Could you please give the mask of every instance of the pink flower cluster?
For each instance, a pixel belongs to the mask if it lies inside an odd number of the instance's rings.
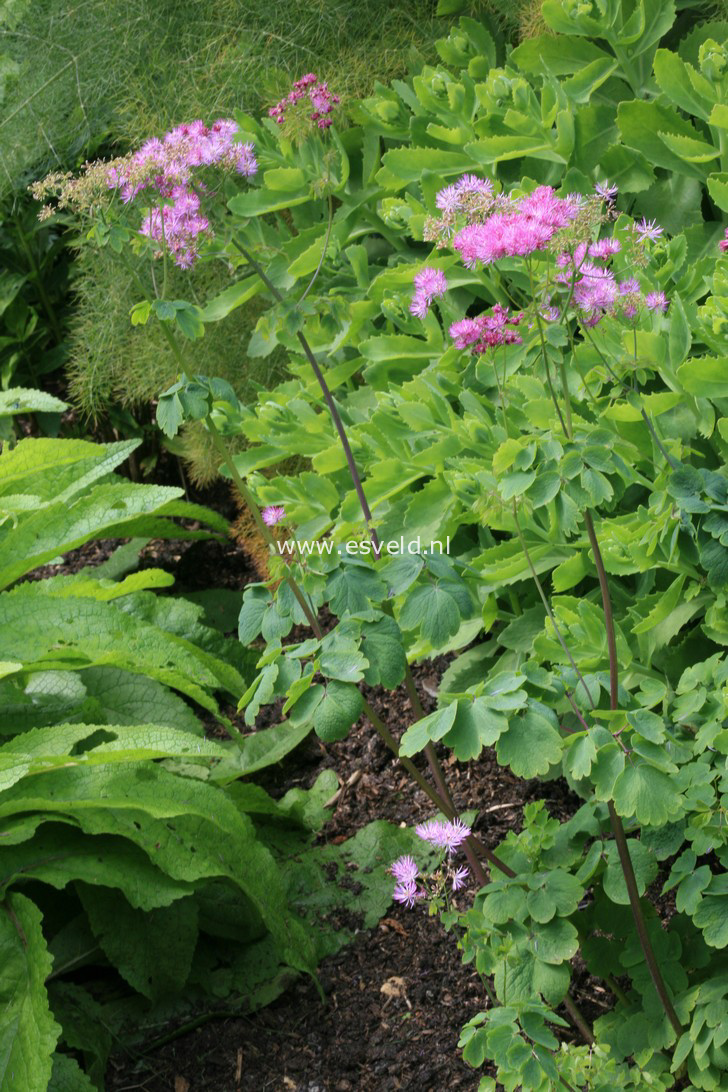
[[[393,893],[394,900],[411,908],[417,900],[428,897],[427,882],[428,877],[420,875],[419,867],[411,855],[399,857],[389,869],[396,881]],[[471,834],[471,829],[458,818],[452,821],[430,820],[418,825],[415,829],[417,836],[439,849],[446,850],[448,858],[452,856]],[[452,891],[458,891],[464,886],[469,875],[469,869],[465,866],[456,867],[448,863],[444,871],[440,870],[434,877],[437,884],[436,894],[442,892],[446,878],[450,881]],[[423,884],[418,887],[418,880]]]
[[[721,240],[719,245],[722,252],[728,251],[728,227],[725,232],[724,238]]]
[[[556,264],[562,271],[555,274],[555,280],[569,290],[573,284],[572,302],[582,313],[582,322],[589,327],[597,325],[605,315],[618,311],[626,318],[634,318],[643,304],[651,311],[666,311],[668,304],[664,291],[649,292],[643,298],[640,283],[636,277],[629,277],[619,282],[612,271],[588,259],[592,258],[603,261],[608,261],[621,250],[620,241],[612,237],[605,237],[589,245],[582,243],[576,246],[573,253],[563,253],[558,256]],[[647,224],[650,234],[644,235],[643,224],[637,224],[634,229],[639,242],[647,238],[657,239],[663,228]]]
[[[456,348],[461,349],[469,348],[473,354],[481,354],[497,346],[522,342],[521,336],[513,327],[518,326],[523,317],[523,312],[509,317],[509,310],[496,303],[490,313],[471,318],[465,318],[451,325],[449,332],[454,341]]]
[[[410,312],[417,317],[423,319],[427,314],[434,299],[443,297],[447,289],[447,280],[442,271],[430,267],[426,267],[414,276],[415,292],[410,303]]]
[[[486,265],[508,256],[525,256],[535,251],[544,249],[557,231],[569,225],[579,212],[583,200],[576,196],[560,199],[551,187],[541,186],[520,200],[503,202],[503,211],[496,211],[483,222],[470,224],[456,234],[453,245],[460,253],[467,268],[475,268],[478,263]]]
[[[666,311],[668,304],[664,292],[659,291],[647,293],[643,300],[641,287],[637,278],[631,277],[619,282],[610,270],[585,260],[578,269],[578,275],[573,287],[573,301],[582,314],[584,324],[591,327],[597,325],[606,314],[610,314],[618,310],[627,318],[634,318],[643,302],[649,311]]]
[[[330,91],[326,82],[320,82],[315,73],[309,73],[295,81],[289,94],[268,110],[270,117],[274,118],[277,124],[283,124],[285,120],[287,111],[307,95],[314,111],[309,115],[309,120],[317,124],[318,128],[323,130],[329,128],[332,124],[333,120],[331,116],[334,106],[340,102],[339,97]]]
[[[208,127],[200,120],[178,126],[167,133],[163,139],[152,138],[144,143],[140,149],[120,166],[110,168],[107,178],[108,187],[119,188],[123,202],[130,202],[143,192],[150,189],[161,199],[143,221],[140,232],[158,242],[171,253],[176,264],[183,268],[190,268],[199,254],[199,237],[209,232],[209,220],[200,213],[200,198],[193,186],[195,169],[212,166],[239,173],[248,178],[258,170],[252,143],[235,142],[238,127],[235,121],[221,118]]]

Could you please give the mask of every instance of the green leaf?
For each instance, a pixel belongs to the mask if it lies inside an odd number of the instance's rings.
[[[422,751],[429,742],[440,740],[449,731],[453,724],[458,710],[457,702],[454,702],[435,711],[411,725],[402,736],[400,743],[400,753],[404,756],[411,756]]]
[[[2,866],[5,883],[11,885],[16,876],[46,883],[60,891],[76,880],[89,885],[117,889],[123,892],[131,906],[144,911],[167,906],[194,891],[192,884],[173,879],[157,868],[138,847],[123,839],[100,835],[92,838],[65,825],[50,823],[42,825],[30,840],[14,845],[2,845]]]
[[[455,599],[439,585],[430,584],[418,587],[409,594],[400,613],[399,622],[403,629],[408,630],[419,628],[423,636],[429,640],[434,648],[440,647],[458,631],[461,618],[459,607]]]
[[[250,585],[245,591],[238,621],[238,636],[241,643],[245,645],[249,644],[259,636],[267,608],[272,601],[271,593],[263,585]]]
[[[369,608],[372,603],[377,604],[386,596],[386,588],[382,580],[370,569],[365,566],[345,563],[331,574],[327,583],[325,597],[330,604],[332,611],[339,617]]]
[[[245,737],[239,745],[239,752],[232,753],[230,760],[232,767],[243,774],[249,775],[278,762],[294,749],[311,731],[311,721],[296,723],[288,721],[269,728],[261,729]]]
[[[507,766],[519,777],[530,778],[547,773],[550,767],[559,761],[562,751],[562,740],[551,719],[535,709],[529,709],[522,715],[514,717],[510,720],[507,732],[501,735],[496,747],[497,758],[500,765]]]
[[[708,191],[712,199],[723,212],[728,212],[728,172],[710,174],[707,180]]]
[[[452,728],[444,737],[444,743],[451,748],[459,761],[468,761],[478,757],[483,747],[493,745],[508,727],[508,721],[502,713],[494,711],[491,700],[485,696],[473,699],[461,699],[457,704],[457,715]]]
[[[185,694],[213,713],[217,713],[217,704],[211,694],[222,685],[242,691],[244,684],[238,673],[191,642],[141,621],[122,608],[122,600],[119,605],[80,598],[75,600],[73,613],[69,611],[68,600],[52,598],[41,584],[23,584],[0,597],[0,659],[6,658],[9,648],[17,649],[17,634],[23,633],[23,653],[26,665],[33,664],[36,670],[54,668],[58,670],[110,666],[150,677]]]
[[[678,368],[677,377],[686,392],[704,398],[716,399],[728,397],[728,356],[717,358],[706,357],[689,359]]]
[[[0,1092],[27,1092],[46,1089],[51,1077],[53,1052],[61,1030],[51,1016],[44,982],[53,967],[41,929],[41,914],[31,900],[18,892],[7,894],[5,904],[0,910],[0,1061]]]
[[[669,357],[671,366],[675,368],[683,362],[687,356],[691,345],[692,338],[690,327],[680,295],[676,292],[671,296],[670,315],[671,315],[669,341]]]
[[[388,689],[394,689],[399,686],[405,676],[407,665],[402,636],[398,624],[391,618],[386,616],[373,623],[362,625],[361,650],[370,665],[364,672],[364,679],[369,686],[381,685]]]
[[[683,155],[683,149],[689,154],[694,145],[701,147],[703,142],[699,141],[697,130],[680,116],[676,110],[655,101],[649,102],[635,99],[621,102],[618,109],[618,124],[624,144],[645,156],[650,164],[701,179],[706,177],[707,171],[700,163],[688,161]]]
[[[8,390],[0,391],[0,417],[32,412],[49,413],[62,413],[69,408],[69,404],[48,393],[39,390],[16,387]]]
[[[653,851],[645,846],[637,838],[628,838],[627,845],[635,876],[639,895],[642,896],[657,874],[658,864]],[[621,905],[629,905],[629,897],[616,844],[612,842],[606,848],[607,866],[604,876],[604,891],[612,901]]]
[[[0,795],[0,817],[35,811],[58,815],[62,819],[70,812],[77,827],[91,835],[107,834],[122,837],[143,849],[154,863],[174,879],[191,882],[204,878],[228,877],[250,898],[270,931],[283,959],[295,968],[312,969],[312,945],[299,921],[290,914],[281,873],[271,854],[257,838],[253,824],[218,787],[198,779],[177,776],[160,765],[148,762],[140,763],[68,767],[51,770],[13,786]]]
[[[47,1087],[47,1092],[96,1092],[96,1088],[75,1060],[69,1055],[56,1052],[53,1056],[53,1068],[50,1082]]]
[[[625,817],[636,816],[639,822],[647,826],[660,826],[679,817],[683,809],[683,800],[671,777],[643,761],[632,759],[616,779],[614,786],[614,801],[616,812]]]
[[[313,715],[313,726],[318,736],[325,742],[331,742],[345,738],[349,730],[362,713],[364,701],[360,691],[354,684],[332,681],[325,686],[323,697]]]
[[[575,911],[584,893],[584,889],[575,877],[561,869],[556,868],[550,872],[540,874],[529,880],[529,891],[526,901],[527,909],[533,920],[543,924],[549,921],[557,914],[563,917],[568,916]]]
[[[706,943],[712,947],[723,949],[728,946],[728,900],[725,895],[719,896],[713,896],[709,894],[700,903],[693,917],[694,924],[701,929]]]
[[[560,964],[572,958],[579,948],[578,934],[576,928],[568,921],[558,917],[545,924],[532,927],[533,938],[531,942],[532,950],[539,960],[547,964]]]
[[[0,527],[0,589],[4,588],[32,569],[96,537],[102,537],[105,529],[118,529],[144,515],[156,511],[168,501],[180,496],[180,489],[157,486],[135,485],[120,482],[96,486],[85,495],[73,500],[42,507],[37,511],[24,513],[13,530],[4,534]]]
[[[133,988],[152,1001],[179,993],[188,978],[197,941],[197,905],[191,897],[180,899],[168,906],[143,912],[135,909],[118,893],[104,888],[88,888],[79,883],[77,890],[88,916],[92,931],[110,962]]]

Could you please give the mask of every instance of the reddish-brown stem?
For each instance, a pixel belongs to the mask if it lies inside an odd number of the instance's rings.
[[[682,1035],[683,1029],[668,992],[650,940],[640,902],[639,893],[622,820],[609,800],[608,807],[610,821],[626,885],[634,922],[647,967],[659,998],[672,1027],[678,1037]],[[585,523],[598,575],[602,598],[608,648],[610,680],[610,709],[618,709],[618,665],[615,629],[608,580],[591,515],[587,510],[584,514]]]

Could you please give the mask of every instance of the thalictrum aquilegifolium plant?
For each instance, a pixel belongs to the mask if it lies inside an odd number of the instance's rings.
[[[223,435],[237,429],[276,455],[278,403],[264,395],[257,407],[242,407],[218,382],[187,373],[160,401],[159,422],[172,434],[185,418],[204,419],[271,549],[271,580],[247,589],[240,619],[241,641],[265,640],[257,678],[241,702],[250,725],[262,705],[285,696],[284,712],[330,741],[344,736],[363,711],[449,823],[458,821],[432,748],[442,742],[460,761],[475,760],[486,745],[520,778],[563,772],[585,803],[567,824],[527,809],[525,828],[493,851],[469,837],[469,864],[482,890],[459,923],[461,948],[476,963],[494,1007],[467,1026],[462,1042],[471,1065],[492,1058],[508,1088],[671,1086],[686,1064],[694,1087],[716,1088],[725,1051],[715,1020],[726,994],[705,968],[726,941],[717,923],[723,879],[697,860],[724,847],[718,817],[719,767],[707,727],[693,739],[695,717],[711,726],[711,713],[694,699],[696,680],[720,677],[719,645],[670,644],[694,617],[706,616],[708,643],[718,634],[726,483],[717,466],[698,469],[675,410],[692,375],[690,320],[680,297],[668,300],[669,278],[680,269],[680,245],[654,220],[618,211],[618,188],[603,178],[570,194],[528,181],[511,187],[471,172],[437,190],[420,232],[434,252],[414,270],[408,259],[382,279],[410,269],[405,313],[424,326],[424,375],[371,390],[352,384],[334,394],[319,353],[336,360],[336,348],[311,332],[328,305],[335,317],[336,285],[323,268],[350,170],[342,139],[301,82],[270,116],[279,142],[246,150],[246,164],[264,163],[262,183],[242,199],[201,179],[214,162],[189,163],[160,190],[148,179],[125,209],[105,203],[98,237],[119,247],[152,245],[160,260],[221,255],[246,272],[241,284],[267,293],[278,335],[312,368],[323,408],[295,368],[295,412],[317,422],[324,407],[330,419],[330,445],[311,451],[314,470],[295,477],[244,481],[255,461],[228,457]],[[291,294],[268,215],[284,207],[303,176],[311,179],[310,203],[323,205],[323,247],[315,237],[303,290]],[[460,650],[485,629],[490,638],[463,653],[443,680],[438,709],[424,717],[406,662],[441,649]],[[578,950],[617,1001],[592,1034],[568,995],[570,960]],[[395,687],[406,681],[416,718],[399,743],[360,694],[361,683]],[[144,323],[152,312],[192,340],[204,334],[205,310],[184,301],[166,301],[162,292],[140,303],[135,319]],[[427,548],[388,557],[384,539],[403,516],[409,538],[418,527],[451,528],[457,544],[451,556]],[[677,921],[666,932],[644,895],[659,862],[675,858],[666,886],[679,888]],[[561,1001],[593,1052],[560,1049],[545,1025]],[[284,524],[288,534],[334,543],[334,550],[283,557],[271,532]],[[378,476],[388,435],[402,437],[399,482]],[[401,861],[394,866],[403,902],[416,902],[417,876]],[[687,406],[705,437],[708,408],[697,390]],[[345,544],[354,530],[372,545],[353,560]],[[284,645],[295,623],[308,623],[314,637]],[[149,202],[145,220],[128,227],[137,196]],[[426,750],[435,788],[410,760]],[[338,622],[325,634],[317,616],[325,603]],[[298,109],[295,134],[286,133],[288,101]],[[206,140],[208,130],[196,122],[185,129]],[[388,304],[387,321],[407,321]],[[703,573],[718,584],[715,604]],[[479,861],[484,855],[492,868],[489,883]],[[438,313],[452,340],[442,343]]]

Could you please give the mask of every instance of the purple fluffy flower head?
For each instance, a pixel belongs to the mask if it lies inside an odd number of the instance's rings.
[[[390,871],[400,885],[415,881],[419,873],[419,869],[415,861],[410,855],[399,857],[392,865]]]
[[[610,204],[614,202],[618,193],[618,186],[610,184],[608,180],[606,180],[602,183],[600,183],[595,186],[595,193],[606,202]]]
[[[446,849],[449,854],[453,854],[471,834],[471,829],[458,818],[451,821],[429,820],[416,826],[415,833],[423,840],[428,842],[437,848]]]
[[[454,892],[460,890],[466,883],[469,876],[469,870],[466,866],[462,866],[453,873],[451,880],[451,887]]]
[[[621,250],[621,245],[618,239],[611,237],[605,237],[590,245],[588,251],[590,257],[602,260],[607,260]]]
[[[415,879],[403,882],[397,883],[394,889],[393,894],[394,900],[410,908],[413,908],[418,897],[418,891]]]
[[[281,523],[285,517],[285,507],[276,505],[265,507],[261,513],[263,521],[268,527],[274,527]]]
[[[200,237],[212,235],[208,219],[200,211],[200,194],[205,192],[204,183],[195,176],[200,169],[215,167],[249,177],[257,172],[257,164],[252,143],[235,142],[238,124],[230,119],[219,119],[208,127],[200,119],[172,128],[162,139],[150,138],[134,154],[108,170],[106,179],[109,189],[118,189],[123,202],[128,204],[146,191],[150,208],[138,232],[160,244],[160,253],[166,249],[179,267],[189,268],[198,257]]]
[[[414,276],[415,292],[411,300],[410,309],[411,313],[419,318],[425,318],[434,299],[443,297],[447,289],[447,281],[445,275],[441,271],[431,267],[426,267]]]
[[[668,302],[664,291],[654,291],[646,294],[645,299],[645,303],[649,311],[658,311],[665,312],[668,308]]]
[[[583,321],[590,326],[596,325],[606,313],[610,313],[613,309],[618,296],[618,288],[613,274],[608,270],[586,261],[581,266],[579,279],[574,283],[573,298],[575,305],[583,312]]]
[[[539,186],[531,193],[515,201],[504,199],[496,202],[497,210],[481,223],[472,223],[463,228],[455,237],[453,245],[459,251],[466,266],[473,269],[479,263],[486,265],[508,256],[527,256],[535,251],[544,249],[558,230],[569,225],[579,212],[579,202],[575,197],[559,198],[550,186]]]
[[[719,246],[721,251],[724,252],[728,251],[728,227],[725,232],[724,238],[720,241]]]
[[[663,232],[663,228],[657,225],[655,220],[648,221],[644,218],[637,224],[635,224],[634,229],[638,236],[640,242],[644,243],[648,240],[655,242],[658,241]]]

